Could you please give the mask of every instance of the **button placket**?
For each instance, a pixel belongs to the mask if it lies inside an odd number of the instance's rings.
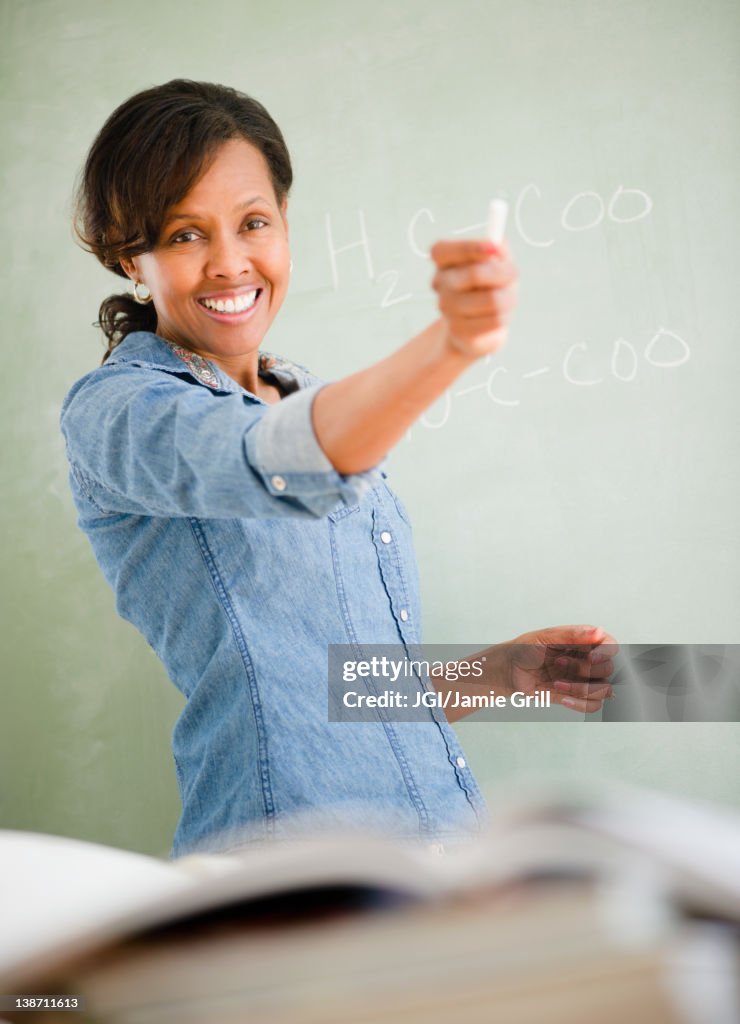
[[[402,639],[407,640],[407,631],[411,626],[410,603],[398,544],[390,525],[385,521],[386,515],[382,496],[375,490],[376,499],[373,509],[373,537],[384,583],[391,602],[391,607],[396,618]]]

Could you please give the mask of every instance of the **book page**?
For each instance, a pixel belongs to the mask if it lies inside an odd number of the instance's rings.
[[[76,936],[104,933],[106,923],[142,911],[153,900],[182,893],[193,884],[165,862],[143,855],[71,838],[21,831],[0,831],[0,904],[2,908],[2,925],[0,929],[0,977],[30,958],[40,962],[59,948],[74,949]]]

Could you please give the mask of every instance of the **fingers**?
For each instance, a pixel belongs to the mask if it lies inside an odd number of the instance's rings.
[[[600,627],[591,625],[580,624],[576,625],[566,625],[551,627],[537,631],[536,636],[539,642],[545,643],[552,648],[563,648],[578,647],[582,645],[593,645],[605,642],[616,642]]]
[[[441,291],[438,305],[441,312],[447,316],[455,316],[464,318],[495,317],[498,325],[507,324],[510,319],[516,304],[516,281],[511,287],[503,291],[495,291],[491,288],[486,288],[467,291]]]
[[[495,246],[487,240],[480,239],[472,240],[442,240],[435,243],[430,250],[430,256],[440,269],[462,266],[472,263],[486,260],[497,253],[503,255],[508,253],[507,245],[503,243],[499,246]]]
[[[548,651],[548,660],[560,665],[565,664],[558,661],[559,656],[595,664],[610,661],[619,653],[619,643],[601,627],[581,625],[579,626],[560,626],[538,631],[536,635],[538,642],[546,644]]]
[[[601,710],[603,704],[603,700],[590,700],[581,698],[566,696],[554,695],[554,703],[558,703],[574,711],[587,714],[592,714]]]
[[[431,283],[434,290],[440,294],[447,293],[457,294],[479,290],[497,290],[511,287],[518,280],[518,272],[507,251],[494,249],[490,244],[487,249],[478,246],[465,254],[458,252],[457,246],[464,243],[449,243],[453,250],[448,255],[442,250],[437,265],[437,269]],[[448,243],[439,243],[440,248]]]
[[[614,664],[611,658],[603,656],[596,651],[591,651],[580,656],[558,655],[548,666],[553,677],[568,680],[602,680],[610,676],[614,670]]]
[[[448,336],[455,339],[453,347],[461,349],[475,358],[498,349],[505,341],[508,326],[517,300],[517,272],[505,243],[500,246],[482,240],[455,240],[436,242],[430,253],[438,268],[431,283],[438,296],[439,309],[446,323]]]
[[[549,690],[552,705],[560,704],[572,710],[590,714],[597,712],[602,709],[604,701],[610,699],[614,696],[612,687],[607,681],[597,682],[574,682],[569,680],[557,679],[553,682],[536,683],[530,688],[524,685],[523,689],[527,692],[535,693]]]
[[[602,709],[604,701],[615,696],[609,680],[614,671],[614,659],[620,650],[616,640],[602,628],[592,625],[579,624],[546,628],[524,634],[510,645],[512,662],[533,677],[536,671],[541,682],[551,690],[553,703],[560,704],[577,712],[592,714]]]
[[[514,283],[518,276],[515,266],[510,260],[505,260],[492,255],[486,257],[483,261],[469,262],[465,264],[438,268],[432,280],[432,287],[438,291],[467,292],[475,290],[501,288]]]
[[[574,697],[584,700],[594,700],[600,702],[613,696],[613,688],[609,683],[603,682],[583,683],[559,679],[552,684],[553,691],[563,696]]]
[[[555,634],[558,639],[554,642],[548,637],[547,669],[551,675],[555,701],[573,710],[589,714],[600,710],[604,701],[614,696],[609,680],[614,671],[613,659],[620,649],[614,638],[600,627],[588,626],[568,627],[557,627],[543,632]],[[574,639],[582,642],[573,643]]]

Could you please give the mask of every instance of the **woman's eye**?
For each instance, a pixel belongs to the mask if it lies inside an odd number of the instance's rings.
[[[172,238],[170,244],[185,244],[194,240],[200,237],[196,231],[185,231]],[[263,218],[259,217],[253,217],[244,222],[244,227],[249,230],[258,229],[268,226],[268,222]]]

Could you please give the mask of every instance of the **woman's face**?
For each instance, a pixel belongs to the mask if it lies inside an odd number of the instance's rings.
[[[284,300],[288,288],[290,259],[288,243],[287,200],[279,208],[263,153],[241,138],[223,143],[207,171],[179,203],[169,210],[158,243],[152,251],[121,262],[129,276],[144,283],[150,289],[158,319],[157,334],[204,355],[229,360],[256,351]]]

